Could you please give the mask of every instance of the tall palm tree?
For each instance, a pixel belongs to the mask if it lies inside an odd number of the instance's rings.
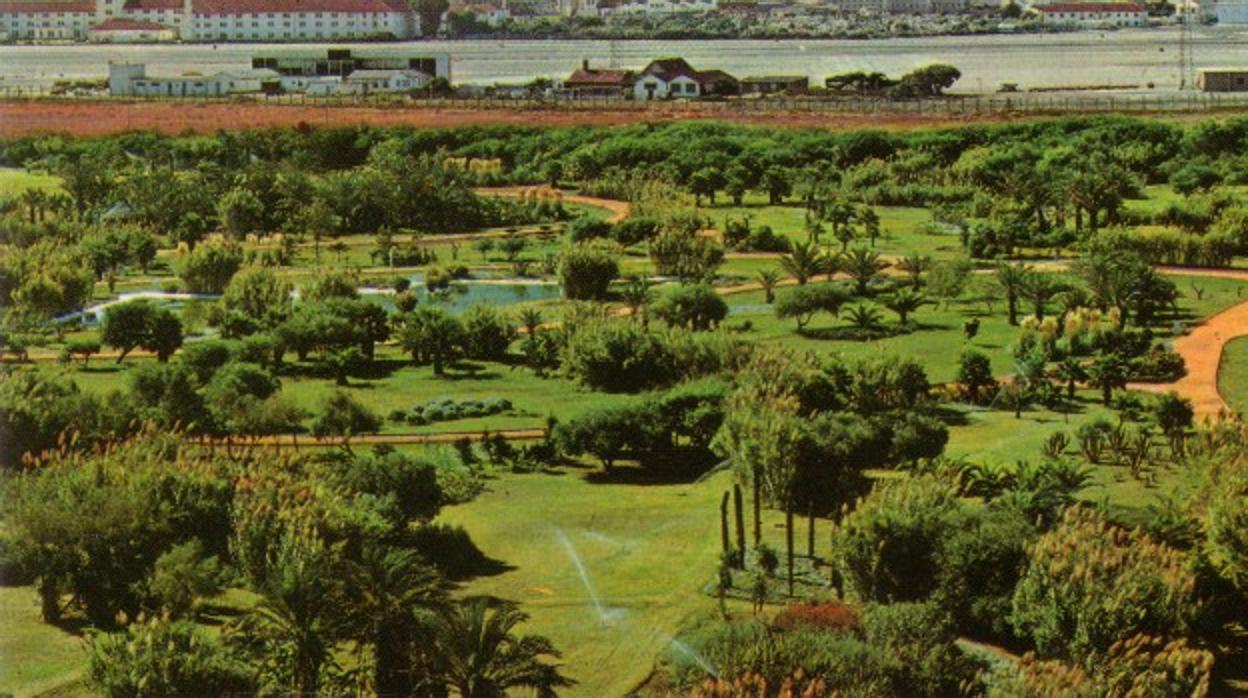
[[[765,295],[765,302],[769,304],[773,303],[775,299],[775,289],[780,279],[780,273],[774,269],[765,269],[759,271],[757,276],[760,285]]]
[[[1067,285],[1051,274],[1037,273],[1031,273],[1024,279],[1020,291],[1023,296],[1030,300],[1033,306],[1033,314],[1037,320],[1043,320],[1046,305],[1065,290]]]
[[[1032,272],[1029,266],[1018,264],[1003,263],[998,264],[996,271],[997,282],[1005,293],[1008,318],[1008,324],[1013,325],[1018,325],[1017,311],[1019,298]]]
[[[863,206],[857,214],[857,218],[862,225],[864,232],[869,239],[871,248],[876,247],[876,241],[879,237],[881,233],[881,225],[879,217],[870,206]]]
[[[571,686],[574,682],[560,673],[557,666],[541,661],[543,656],[556,658],[560,655],[547,638],[530,635],[518,636],[512,631],[528,618],[514,603],[482,597],[469,597],[437,614],[429,621],[430,641],[416,648],[416,663],[426,668],[435,684],[451,688],[463,698],[502,698],[512,688],[529,688],[542,698],[555,696],[557,688]]]
[[[823,268],[825,255],[822,249],[815,243],[809,241],[804,243],[795,243],[789,253],[781,257],[780,262],[782,268],[790,275],[796,278],[800,285],[804,285]]]

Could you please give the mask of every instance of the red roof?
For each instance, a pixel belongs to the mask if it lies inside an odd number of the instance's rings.
[[[626,86],[632,83],[633,76],[632,71],[604,69],[578,69],[564,82],[565,86]]]
[[[88,31],[161,31],[166,30],[169,28],[154,22],[126,19],[115,18],[106,21],[98,25],[91,27]]]
[[[1140,13],[1145,12],[1143,6],[1133,3],[1060,3],[1037,7],[1039,11],[1047,13],[1104,13],[1108,12],[1127,13]]]
[[[193,13],[202,15],[239,14],[327,12],[350,13],[379,13],[412,12],[410,6],[402,0],[193,0]]]
[[[43,0],[32,2],[26,2],[22,0],[0,0],[0,13],[94,13],[95,9],[94,2],[88,1],[76,0],[69,2],[58,2]]]

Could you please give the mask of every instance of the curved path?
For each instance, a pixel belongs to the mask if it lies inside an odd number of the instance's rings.
[[[577,194],[572,194],[544,186],[508,186],[504,187],[478,187],[473,189],[475,193],[486,196],[496,196],[517,197],[522,196],[531,191],[540,194],[560,191],[560,200],[564,202],[581,204],[606,209],[612,214],[605,220],[610,223],[617,223],[622,221],[630,215],[631,207],[628,202],[612,199],[608,199]]]
[[[514,429],[508,430],[473,431],[458,431],[388,434],[370,434],[353,436],[346,442],[350,445],[409,445],[453,443],[462,440],[479,441],[488,436],[500,436],[507,440],[538,440],[546,437],[545,429]],[[342,446],[345,441],[337,436],[320,438],[309,435],[281,434],[265,436],[241,437],[228,440],[223,439],[206,442],[222,447],[239,447],[296,448],[305,447],[318,448]]]
[[[1177,381],[1170,383],[1131,383],[1128,388],[1155,393],[1174,391],[1191,401],[1197,418],[1213,418],[1228,411],[1229,407],[1218,390],[1218,376],[1224,345],[1235,338],[1248,334],[1248,300],[1208,318],[1185,335],[1174,340],[1172,348],[1184,358],[1187,373]],[[1159,267],[1164,273],[1223,278],[1248,281],[1248,270],[1218,269],[1198,269],[1179,267]]]

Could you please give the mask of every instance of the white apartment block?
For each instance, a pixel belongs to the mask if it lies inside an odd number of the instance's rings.
[[[635,15],[656,16],[682,14],[706,13],[716,10],[719,4],[717,0],[606,0],[597,5],[597,15],[604,17],[623,15]]]
[[[115,20],[129,20],[160,25],[171,33],[155,32],[145,24],[147,36],[205,42],[222,41],[244,41],[269,42],[387,38],[410,39],[419,36],[419,18],[404,0],[69,0],[63,3],[52,0],[0,0],[0,34],[16,40],[85,40],[93,27]],[[123,30],[107,35],[118,40],[135,40],[136,35],[127,35]]]

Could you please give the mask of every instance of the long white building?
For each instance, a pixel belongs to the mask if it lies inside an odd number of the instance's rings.
[[[176,38],[185,41],[247,41],[264,42],[365,39],[412,39],[420,34],[419,18],[404,0],[0,0],[0,34],[14,40],[86,40],[144,41]],[[89,33],[101,24],[109,28],[107,32]],[[126,26],[135,26],[134,35],[126,34]],[[143,24],[128,25],[115,20],[129,20]],[[166,31],[157,30],[152,25],[158,25]]]

